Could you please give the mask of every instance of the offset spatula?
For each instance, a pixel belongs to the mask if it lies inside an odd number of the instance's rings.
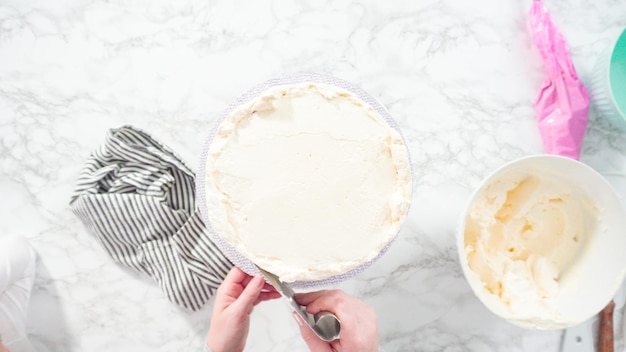
[[[341,325],[339,320],[334,314],[327,312],[323,312],[313,315],[306,311],[306,307],[298,304],[293,297],[294,293],[293,289],[286,283],[281,281],[279,277],[257,266],[257,268],[269,282],[285,298],[296,312],[307,324],[318,337],[323,340],[329,342],[339,339],[340,335]]]
[[[626,297],[626,289],[624,285],[626,283],[622,283],[622,285],[612,300],[600,313],[600,325],[598,341],[598,352],[612,352],[615,350],[614,339],[614,326],[613,313],[619,309],[624,305]]]

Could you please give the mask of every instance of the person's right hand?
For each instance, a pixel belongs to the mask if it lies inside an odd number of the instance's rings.
[[[366,352],[378,352],[377,320],[375,311],[363,302],[339,290],[330,291],[321,291],[302,294],[298,294],[294,297],[299,304],[307,306],[307,312],[314,314],[322,312],[329,312],[335,314],[341,322],[341,328],[340,339],[332,342],[326,342],[318,338],[315,334],[294,311],[294,316],[298,324],[304,340],[312,352],[329,352],[333,351],[342,352],[351,352],[355,351]]]

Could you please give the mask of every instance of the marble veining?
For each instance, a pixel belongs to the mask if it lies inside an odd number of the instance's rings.
[[[533,105],[543,78],[543,65],[527,31],[526,18],[531,0],[309,1],[284,0],[238,1],[193,0],[171,1],[67,0],[59,1],[3,0],[0,5],[0,234],[18,233],[27,236],[39,254],[38,269],[27,328],[35,345],[43,351],[198,351],[204,340],[212,308],[190,313],[171,305],[151,280],[116,266],[71,212],[67,204],[76,178],[88,153],[103,141],[106,129],[128,124],[144,129],[179,153],[191,165],[195,165],[207,132],[217,114],[246,89],[268,78],[292,72],[324,72],[360,85],[389,109],[403,130],[414,164],[415,195],[407,223],[392,248],[366,272],[337,286],[371,304],[378,312],[381,344],[385,351],[558,351],[562,331],[527,331],[499,320],[476,299],[462,275],[455,249],[455,234],[468,197],[485,175],[506,162],[525,155],[541,153],[543,149],[534,119]],[[626,24],[625,0],[545,0],[569,43],[581,80],[589,82],[595,59]],[[614,130],[592,107],[581,160],[605,175],[621,196],[626,197],[626,134]],[[298,351],[306,349],[284,302],[272,302],[256,308],[247,347],[248,351]],[[622,332],[617,332],[618,345],[622,347]]]

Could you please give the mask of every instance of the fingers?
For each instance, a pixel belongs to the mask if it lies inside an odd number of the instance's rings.
[[[248,311],[252,307],[253,307],[255,302],[260,295],[262,291],[264,284],[264,278],[256,276],[252,278],[244,289],[241,293],[239,297],[232,305],[237,309],[243,311]]]
[[[253,278],[254,277],[249,275],[237,267],[235,265],[229,272],[225,278],[223,282],[227,284],[227,285],[232,284],[240,284],[246,287]],[[277,291],[271,284],[264,282],[263,290],[270,291]]]
[[[218,289],[218,296],[227,296],[237,298],[239,294],[245,285],[244,282],[250,278],[247,274],[237,267],[233,267],[228,273],[224,280]]]
[[[245,284],[244,280],[248,279],[249,281],[250,276],[237,267],[235,265],[229,272],[225,278],[223,282],[225,284],[229,286],[233,284],[241,283]]]
[[[249,276],[238,268],[234,266],[228,273],[219,287],[217,291],[215,305],[216,309],[221,310],[225,309],[233,301],[239,297],[245,286],[242,282],[249,280]]]
[[[276,299],[281,297],[281,294],[277,292],[261,292],[259,296],[254,303],[255,307],[258,303],[265,301]]]
[[[275,287],[268,283],[264,283],[262,290],[264,292],[278,292]],[[245,287],[246,286],[247,286],[249,282],[253,279],[253,276],[248,276],[248,277],[243,280],[242,279],[241,285]]]
[[[299,293],[294,296],[295,300],[301,305],[308,305],[320,297],[328,294],[330,291],[326,290],[322,290],[320,291],[305,293]]]
[[[265,291],[272,292],[278,292],[275,287],[270,284],[266,283],[265,283],[263,287],[264,292]]]
[[[309,349],[313,352],[332,352],[330,344],[319,339],[306,323],[302,319],[295,311],[292,314],[298,325],[303,339],[307,345]]]
[[[319,298],[311,303],[307,307],[307,312],[312,314],[316,314],[323,311],[333,312],[336,316],[341,309],[341,298],[337,297],[333,295],[326,295]]]
[[[237,267],[233,267],[229,272],[218,290],[222,290],[226,294],[238,297],[240,292],[246,287],[253,278],[253,277],[244,272]],[[276,289],[272,285],[268,283],[264,283],[263,288],[264,291],[276,292]]]
[[[328,311],[334,313],[341,309],[340,307],[345,299],[345,294],[339,290],[327,290],[308,293],[301,296],[297,296],[296,300],[299,304],[307,306],[307,313],[316,314],[322,311]]]

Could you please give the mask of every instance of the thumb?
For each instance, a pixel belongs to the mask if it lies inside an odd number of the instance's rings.
[[[259,296],[262,290],[263,286],[265,282],[262,277],[256,276],[251,279],[246,286],[237,299],[233,304],[238,311],[249,312],[253,307],[255,302]]]
[[[303,339],[307,345],[311,352],[331,352],[332,350],[329,344],[325,342],[318,338],[308,325],[304,322],[300,316],[294,311],[292,314],[298,325]]]

